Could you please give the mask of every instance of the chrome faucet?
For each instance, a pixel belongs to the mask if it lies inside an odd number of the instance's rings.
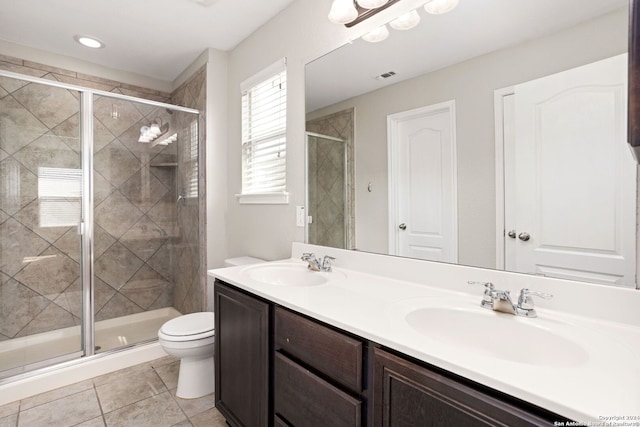
[[[523,288],[520,292],[517,304],[513,303],[510,296],[510,291],[497,290],[493,284],[489,282],[481,282],[469,281],[468,284],[478,284],[484,286],[485,289],[481,303],[481,307],[493,310],[512,314],[520,316],[533,318],[537,316],[531,296],[535,296],[547,299],[551,299],[553,295],[546,293],[536,291],[532,291],[527,288]]]
[[[308,268],[313,271],[326,272],[331,272],[332,270],[331,261],[336,259],[335,258],[327,255],[324,257],[322,261],[316,257],[314,253],[303,253],[301,260],[308,262]]]

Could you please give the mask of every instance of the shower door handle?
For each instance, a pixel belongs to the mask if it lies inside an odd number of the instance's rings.
[[[77,234],[80,236],[84,235],[85,231],[85,225],[82,221],[78,223],[77,230]]]

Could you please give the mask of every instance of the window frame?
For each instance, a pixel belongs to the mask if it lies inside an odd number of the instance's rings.
[[[286,145],[287,147],[287,121],[285,116],[284,128],[282,134],[284,138],[285,153],[284,168],[285,179],[284,190],[272,192],[245,192],[245,169],[244,162],[246,161],[244,151],[244,149],[241,155],[242,169],[241,186],[242,190],[236,196],[240,204],[289,204],[289,194],[286,190],[287,186],[286,178],[287,172]],[[286,58],[282,58],[251,77],[243,81],[240,85],[241,99],[243,99],[248,91],[282,73],[287,73],[286,62]],[[241,120],[241,125],[244,130],[245,124],[244,111]],[[285,112],[288,105],[288,94],[285,93]],[[242,145],[246,144],[242,135],[241,139]]]

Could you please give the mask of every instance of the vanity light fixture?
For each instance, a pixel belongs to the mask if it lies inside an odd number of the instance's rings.
[[[449,12],[455,8],[458,4],[460,0],[431,0],[430,2],[424,5],[424,8],[428,13],[436,15],[443,14]]]
[[[331,22],[338,24],[343,24],[347,27],[351,27],[367,19],[377,13],[385,9],[400,0],[333,0],[331,8],[328,17]],[[389,24],[394,30],[407,30],[415,27],[420,22],[421,18],[417,10],[413,10],[391,20]],[[431,14],[437,15],[446,13],[454,9],[458,4],[460,0],[430,0],[424,6],[425,11]],[[367,42],[379,42],[384,40],[389,36],[389,32],[385,25],[384,25],[360,37]]]
[[[98,39],[94,37],[83,35],[75,35],[74,40],[82,45],[90,48],[97,49],[104,48],[105,44],[101,41]]]
[[[169,123],[163,124],[162,123],[161,119],[157,118],[156,121],[149,126],[142,126],[140,129],[140,136],[138,142],[143,143],[149,143],[165,133],[169,131]]]
[[[351,27],[365,20],[379,12],[396,3],[401,0],[333,0],[328,18],[332,23],[343,24],[347,27]]]

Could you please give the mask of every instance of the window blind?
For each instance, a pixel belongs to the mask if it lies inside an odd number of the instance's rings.
[[[285,192],[286,187],[286,70],[283,65],[280,70],[260,81],[242,89],[242,194],[260,194]]]
[[[188,151],[185,157],[190,164],[189,174],[186,192],[186,197],[198,198],[198,124],[198,120],[194,120],[190,123],[189,136],[189,144],[187,147]]]
[[[40,227],[66,227],[78,225],[81,215],[82,179],[82,170],[78,169],[38,167],[38,174],[39,221]]]

